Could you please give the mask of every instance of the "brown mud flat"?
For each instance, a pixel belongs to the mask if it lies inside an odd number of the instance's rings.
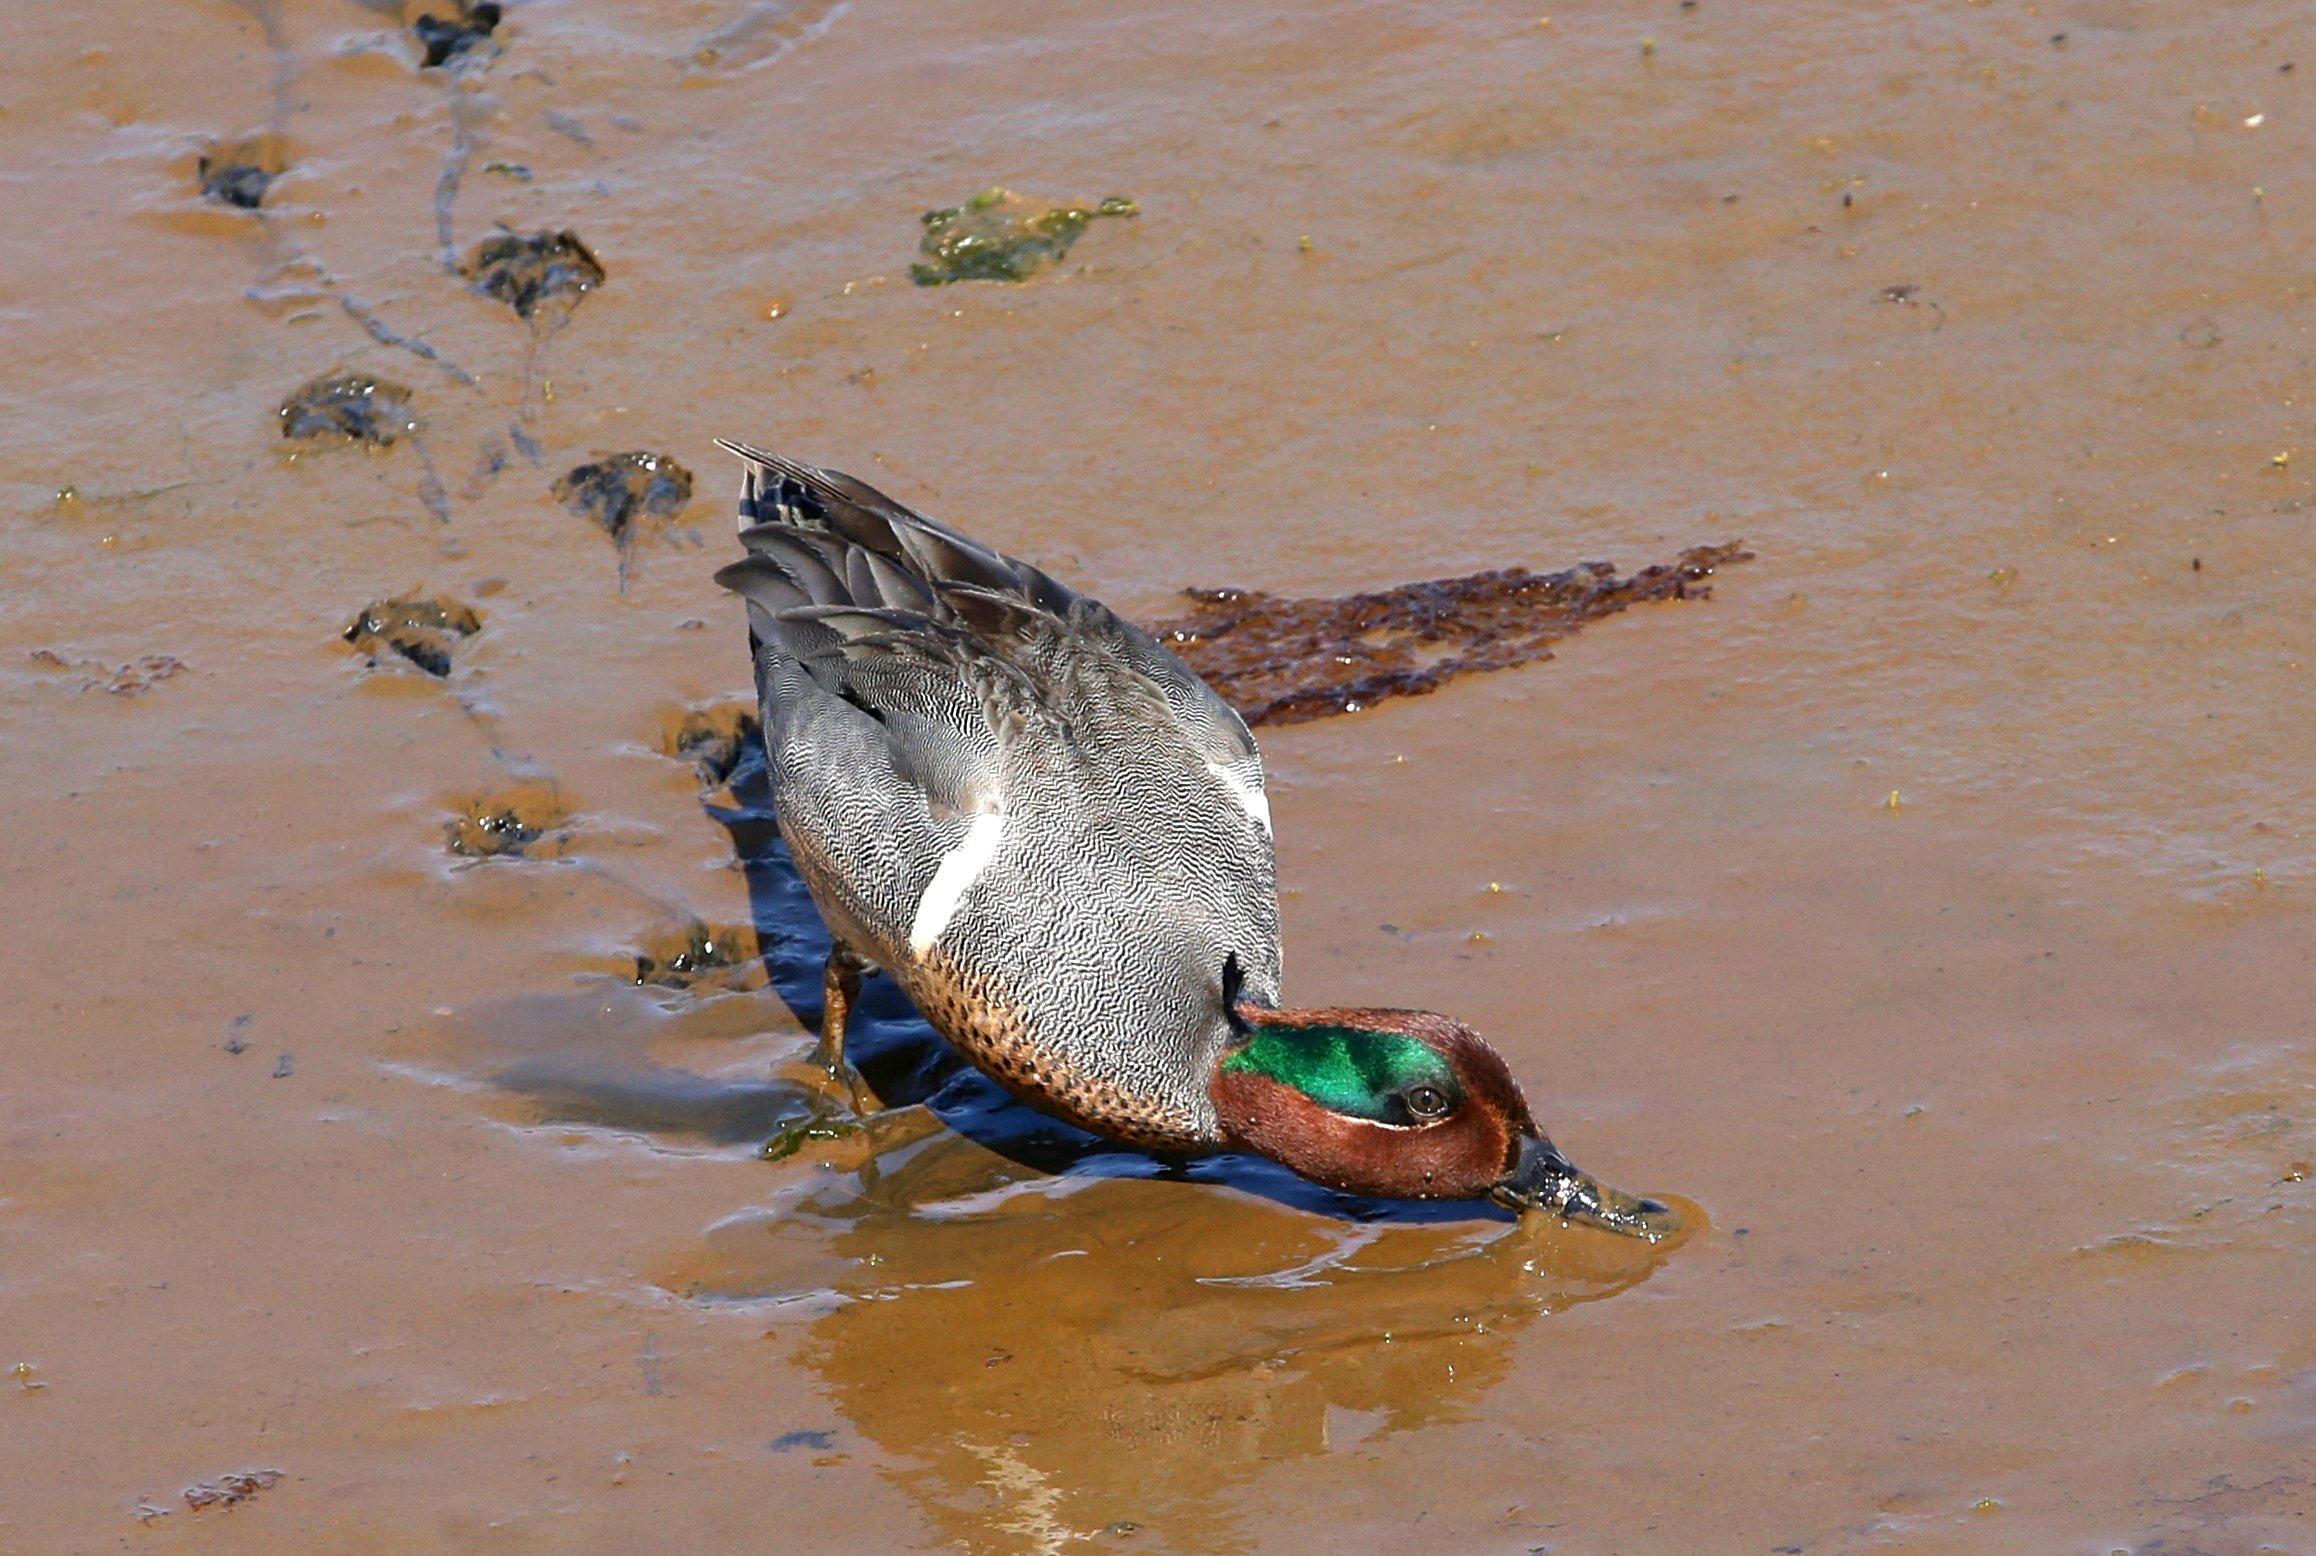
[[[2316,832],[2310,336],[2316,147],[2304,5],[1703,5],[1515,14],[1487,6],[873,5],[866,2],[87,4],[0,10],[0,108],[22,220],[1,224],[0,701],[0,1551],[806,1551],[2299,1552],[2316,1509],[2316,1193]],[[825,940],[765,804],[741,612],[712,587],[733,480],[719,434],[848,470],[1147,621],[1182,615],[1185,579],[1256,586],[1188,609],[1189,643],[1264,725],[1292,999],[1442,1008],[1491,1036],[1575,1161],[1680,1206],[1686,1238],[1655,1247],[1471,1208],[1362,1204],[1241,1159],[1159,1162],[1028,1113],[946,1049],[882,979],[866,986],[852,1054],[885,1110],[856,1120],[810,1060]],[[1741,533],[1769,560],[1716,575],[1717,603],[1552,631],[1674,574],[1487,575],[1505,561],[1653,557]],[[558,498],[556,480],[626,450],[699,474],[688,508],[632,460]],[[352,607],[422,579],[358,646],[341,642]],[[1116,188],[1140,213],[1044,204]]]

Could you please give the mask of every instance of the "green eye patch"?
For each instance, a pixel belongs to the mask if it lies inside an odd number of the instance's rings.
[[[1249,1039],[1222,1061],[1221,1071],[1258,1074],[1302,1093],[1332,1112],[1401,1126],[1418,1122],[1407,1106],[1405,1096],[1420,1085],[1436,1089],[1452,1110],[1462,1092],[1450,1064],[1426,1044],[1400,1033],[1348,1027],[1257,1027]]]

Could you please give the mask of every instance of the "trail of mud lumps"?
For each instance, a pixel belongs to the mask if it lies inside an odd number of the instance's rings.
[[[1354,712],[1391,698],[1426,694],[1465,673],[1509,668],[1551,657],[1551,645],[1587,624],[1645,601],[1707,599],[1714,571],[1752,558],[1739,542],[1691,547],[1676,560],[1620,577],[1610,563],[1593,563],[1542,575],[1518,566],[1334,598],[1287,598],[1252,589],[1187,589],[1193,613],[1153,629],[1253,725],[1300,722]]]

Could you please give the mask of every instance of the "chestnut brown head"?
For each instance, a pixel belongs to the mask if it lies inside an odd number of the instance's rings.
[[[1217,1063],[1208,1087],[1229,1144],[1272,1158],[1311,1180],[1351,1192],[1404,1199],[1490,1199],[1516,1210],[1538,1209],[1634,1235],[1661,1236],[1664,1206],[1607,1189],[1570,1165],[1536,1126],[1523,1093],[1500,1056],[1480,1036],[1448,1018],[1425,1012],[1381,1009],[1282,1011],[1233,1005],[1235,1040]]]

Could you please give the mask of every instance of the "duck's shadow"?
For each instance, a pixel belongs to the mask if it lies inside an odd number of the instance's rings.
[[[846,1052],[890,1114],[921,1107],[951,1131],[1035,1173],[1057,1177],[1150,1177],[1223,1185],[1282,1205],[1344,1221],[1422,1223],[1510,1218],[1487,1203],[1430,1205],[1363,1198],[1314,1185],[1262,1159],[1232,1154],[1170,1160],[1118,1145],[1048,1117],[1016,1100],[949,1048],[888,977],[866,981],[849,1026]],[[630,989],[627,999],[589,1001],[597,1033],[574,1032],[569,1003],[536,1011],[524,1053],[492,1077],[497,1088],[528,1098],[546,1119],[724,1145],[761,1144],[827,1109],[824,1100],[777,1078],[724,1077],[636,1060],[633,1037],[622,1037],[644,1008],[665,1011],[664,997]],[[822,974],[831,939],[777,832],[763,757],[752,745],[726,783],[727,804],[711,790],[702,807],[728,833],[747,882],[752,918],[768,983],[805,1030],[816,1033],[822,1016]]]

